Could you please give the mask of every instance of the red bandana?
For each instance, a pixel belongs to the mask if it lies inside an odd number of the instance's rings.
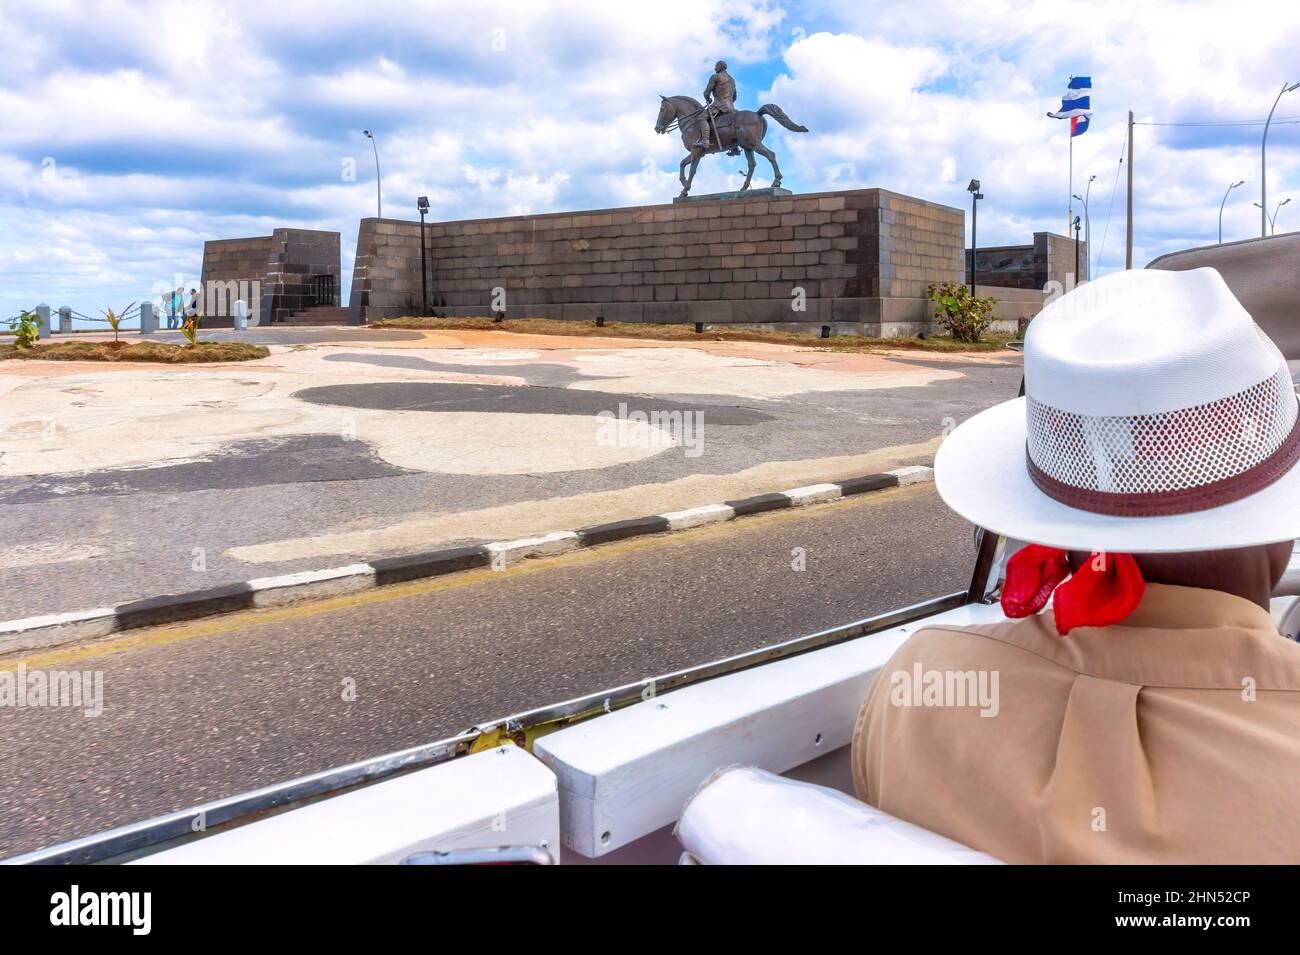
[[[1039,612],[1052,597],[1057,632],[1064,636],[1077,627],[1105,627],[1121,622],[1135,610],[1145,593],[1145,583],[1133,557],[1129,554],[1097,553],[1071,576],[1066,552],[1060,549],[1030,544],[1021,549],[1008,560],[1001,600],[1002,607],[1007,617],[1020,618]]]

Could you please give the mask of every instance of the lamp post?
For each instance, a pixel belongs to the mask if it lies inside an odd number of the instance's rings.
[[[1243,180],[1231,184],[1225,192],[1219,211],[1218,228],[1218,244],[1222,244],[1222,222],[1223,210],[1228,196],[1232,190],[1242,185],[1246,182]]]
[[[373,134],[368,129],[363,131],[364,135],[371,141],[374,152],[376,171],[377,205],[377,217],[382,219],[382,198],[381,179],[379,159],[377,149],[377,143]]]
[[[1079,274],[1080,254],[1079,237],[1081,225],[1081,219],[1077,214],[1073,220],[1075,255],[1075,283],[1079,285]]]
[[[417,201],[417,206],[420,218],[421,260],[422,294],[422,309],[421,314],[428,316],[427,278],[425,233],[425,217],[429,210],[429,199],[425,196],[420,196]]]
[[[1258,205],[1261,209],[1261,238],[1267,234],[1266,227],[1268,223],[1266,208],[1267,203],[1266,188],[1266,148],[1268,131],[1272,116],[1280,100],[1281,96],[1300,87],[1300,82],[1290,84],[1284,83],[1267,118],[1263,133],[1261,144],[1261,199]]]
[[[1281,207],[1292,201],[1288,198],[1279,202],[1272,215],[1268,215],[1265,209],[1263,213],[1266,219],[1269,234],[1275,233],[1275,224],[1276,218]],[[1255,206],[1264,209],[1259,203],[1254,203]]]
[[[980,191],[981,187],[980,181],[972,178],[966,190],[972,194],[972,217],[971,252],[969,274],[969,286],[972,297],[976,296],[976,271],[977,241],[977,200],[984,198]]]
[[[1091,280],[1091,257],[1090,222],[1089,202],[1091,185],[1096,178],[1095,174],[1089,176],[1084,196],[1073,195],[1073,198],[1081,200],[1084,206],[1084,244],[1086,252],[1086,280]],[[1076,273],[1076,282],[1080,279]]]

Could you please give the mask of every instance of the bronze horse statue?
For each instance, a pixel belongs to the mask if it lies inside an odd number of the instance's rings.
[[[765,104],[758,111],[740,110],[715,116],[712,121],[717,135],[710,137],[708,149],[698,146],[702,123],[710,122],[704,106],[694,98],[686,95],[661,97],[661,106],[654,130],[661,134],[668,132],[675,126],[680,130],[683,145],[689,152],[679,165],[679,179],[683,186],[680,197],[688,196],[700,159],[706,154],[735,149],[744,150],[748,163],[748,170],[741,191],[749,189],[755,166],[755,151],[765,157],[772,166],[774,176],[772,187],[780,187],[782,177],[775,154],[762,143],[767,130],[766,116],[770,116],[787,129],[796,132],[808,132],[807,128],[793,122],[776,104]],[[689,175],[685,172],[688,161],[690,165]]]

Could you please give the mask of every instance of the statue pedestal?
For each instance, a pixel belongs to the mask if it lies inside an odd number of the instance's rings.
[[[790,190],[778,187],[768,187],[766,188],[755,188],[710,194],[679,196],[673,199],[674,204],[681,203],[730,200],[763,197],[784,197],[794,195]]]

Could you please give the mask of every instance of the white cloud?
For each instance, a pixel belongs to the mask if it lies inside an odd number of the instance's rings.
[[[85,3],[16,0],[0,9],[0,117],[0,317],[41,298],[87,311],[135,297],[137,286],[197,270],[204,238],[262,234],[284,224],[341,231],[345,273],[351,264],[358,219],[375,212],[373,157],[362,126],[379,134],[386,213],[414,218],[414,196],[429,195],[436,219],[662,202],[675,195],[680,140],[652,132],[659,94],[698,93],[715,58],[726,56],[741,82],[741,106],[775,102],[813,131],[800,136],[769,125],[788,186],[800,191],[882,186],[965,208],[967,179],[982,179],[981,238],[988,242],[1024,242],[1034,230],[1065,231],[1065,124],[1045,118],[1070,71],[1094,75],[1093,129],[1075,142],[1076,190],[1096,173],[1092,194],[1094,248],[1099,246],[1124,139],[1126,109],[1153,121],[1261,118],[1283,79],[1295,79],[1300,12],[1273,3],[1153,2],[951,2],[688,0],[611,4],[607,0],[439,2]],[[1258,132],[1140,126],[1136,170],[1138,260],[1212,238],[1225,185],[1246,178],[1224,212],[1227,237],[1258,231]],[[1300,125],[1276,126],[1270,148],[1270,197],[1300,193]],[[735,188],[744,159],[710,158],[699,167],[696,192]],[[1105,243],[1108,265],[1122,252],[1122,182]],[[1300,92],[1280,108],[1279,116],[1300,116]],[[760,158],[754,182],[766,185],[771,172]]]

